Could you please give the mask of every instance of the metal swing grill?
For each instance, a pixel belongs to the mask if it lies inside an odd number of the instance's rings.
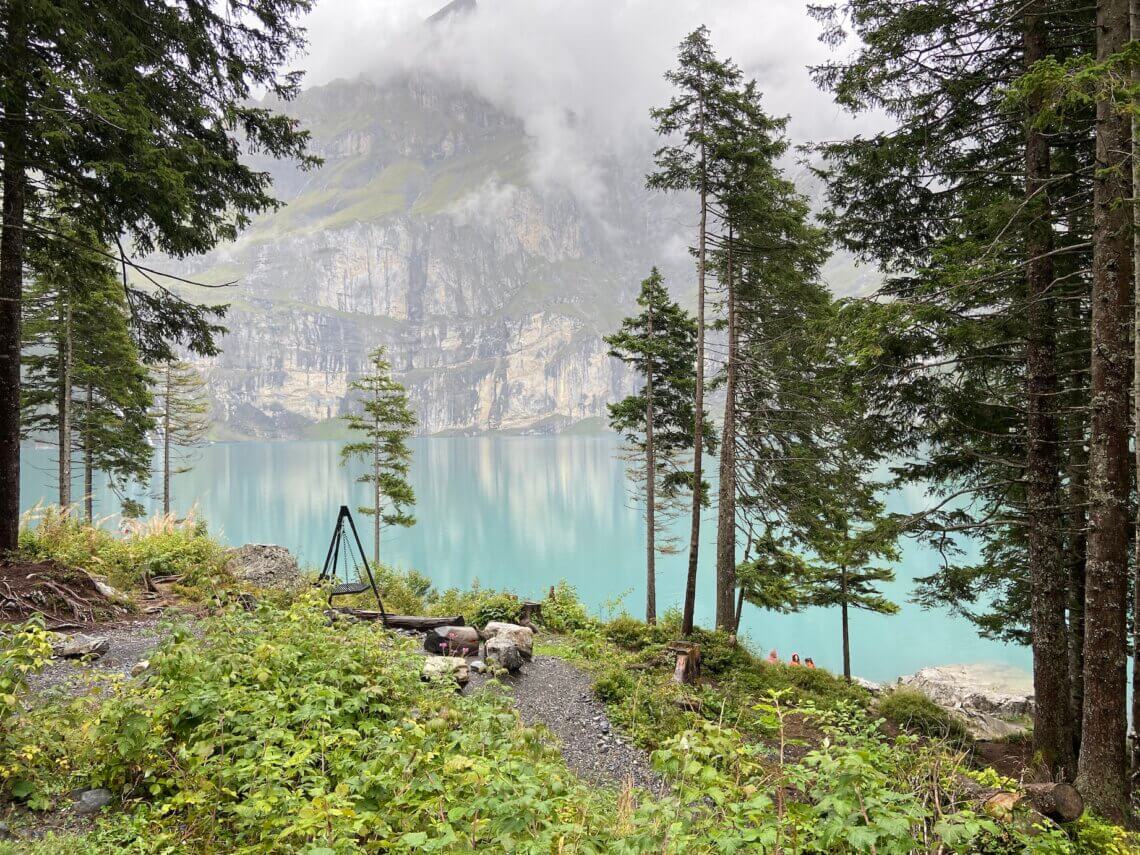
[[[386,618],[386,613],[370,566],[367,559],[352,516],[348,506],[341,505],[334,530],[322,571],[318,580],[318,585],[330,579],[336,584],[338,577],[338,568],[343,567],[344,582],[333,585],[328,596],[328,603],[331,609],[334,597],[361,594],[371,589],[376,599],[382,618]],[[358,564],[345,530],[346,521],[350,530],[360,561]],[[362,563],[368,582],[362,581],[360,575],[360,565]],[[352,566],[352,576],[348,575],[350,561]]]

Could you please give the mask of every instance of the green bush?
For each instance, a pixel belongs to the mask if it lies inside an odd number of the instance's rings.
[[[517,596],[507,593],[493,593],[484,598],[477,606],[470,619],[474,626],[481,628],[494,621],[513,623],[517,623],[520,617],[522,609],[522,603]]]
[[[972,741],[965,726],[959,719],[936,704],[920,691],[900,686],[882,695],[876,705],[877,713],[904,730],[930,738],[944,740],[956,745],[965,745]]]
[[[593,689],[597,697],[606,703],[618,703],[623,701],[631,695],[634,689],[634,681],[628,671],[619,667],[608,669],[595,680]]]
[[[663,643],[668,640],[668,635],[656,626],[650,626],[641,621],[623,614],[606,624],[603,630],[606,637],[615,644],[628,650],[640,651],[652,644]]]
[[[545,627],[554,632],[561,633],[569,633],[596,628],[597,623],[589,614],[572,586],[564,581],[558,584],[551,595],[542,603],[542,622]]]

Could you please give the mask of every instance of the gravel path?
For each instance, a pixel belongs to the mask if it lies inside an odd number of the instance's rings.
[[[110,641],[110,648],[106,654],[91,663],[68,659],[55,659],[41,671],[29,678],[29,687],[33,692],[40,693],[57,688],[68,694],[76,695],[84,690],[84,676],[101,674],[108,675],[117,673],[129,676],[132,666],[144,659],[166,638],[159,626],[162,619],[158,616],[98,626],[86,627],[80,630],[68,630],[64,634],[76,632],[95,637],[106,638]]]
[[[594,696],[591,677],[559,658],[537,655],[517,673],[501,681],[511,687],[515,704],[523,721],[529,725],[543,724],[558,738],[562,755],[569,767],[582,778],[601,784],[623,784],[630,780],[634,786],[659,794],[665,789],[662,780],[652,770],[648,754],[616,733],[607,716],[604,705]],[[481,685],[487,678],[472,673],[471,687]]]

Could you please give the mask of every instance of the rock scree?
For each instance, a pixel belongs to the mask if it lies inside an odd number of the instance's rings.
[[[930,667],[898,679],[898,684],[919,690],[937,704],[960,718],[974,738],[983,740],[1000,738],[1025,732],[1026,728],[1022,722],[1010,719],[1023,719],[1033,714],[1034,702],[1031,676],[1014,667],[986,664],[960,664]]]
[[[230,550],[227,562],[227,569],[237,578],[261,588],[282,588],[291,589],[299,587],[303,582],[297,560],[285,547],[269,544],[246,544],[240,547]]]

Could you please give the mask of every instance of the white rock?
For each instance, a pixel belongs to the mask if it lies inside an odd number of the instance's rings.
[[[68,636],[62,636],[61,640],[51,642],[54,658],[78,658],[90,656],[96,658],[100,657],[107,653],[110,648],[110,640],[104,637],[98,637],[81,634],[76,634]]]
[[[285,547],[268,544],[246,544],[238,548],[230,550],[227,560],[227,569],[237,578],[261,588],[295,588],[303,584],[297,560]]]
[[[882,684],[854,675],[851,679],[852,683],[865,689],[873,695],[881,694],[883,690]]]
[[[486,671],[487,667],[486,663],[477,659],[470,662],[469,665],[470,670],[476,673],[482,673]]]
[[[962,721],[975,739],[992,740],[1026,732],[1027,728],[1021,722],[1008,720],[1032,716],[1034,707],[1032,676],[1023,671],[1007,666],[984,664],[967,664],[930,667],[898,679],[898,683],[921,691],[937,704],[952,713]]]
[[[488,640],[501,637],[506,638],[513,642],[521,655],[527,659],[532,658],[533,638],[534,634],[532,629],[517,624],[502,622],[490,622],[483,628],[483,634]]]
[[[469,669],[465,659],[458,657],[439,656],[425,658],[421,674],[422,679],[430,681],[437,680],[453,680],[461,686],[465,685],[469,680]]]
[[[131,669],[131,676],[136,677],[143,673],[149,669],[149,660],[139,660]]]

